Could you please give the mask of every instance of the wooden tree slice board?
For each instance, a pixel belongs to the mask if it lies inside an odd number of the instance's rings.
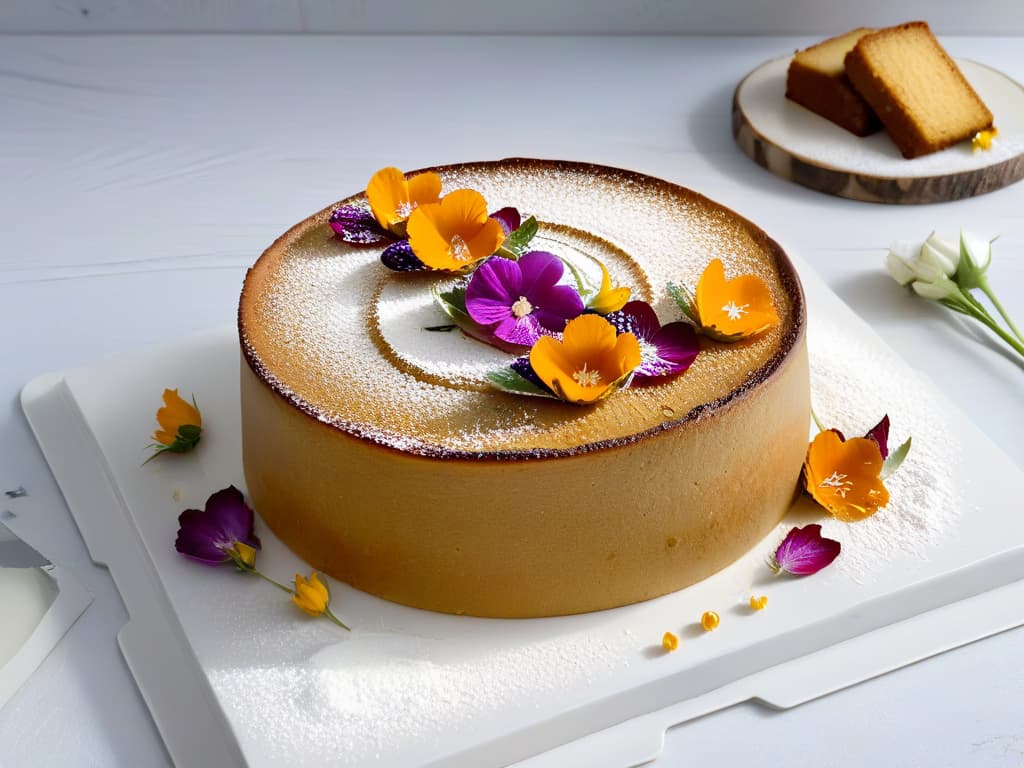
[[[736,143],[754,161],[776,175],[821,192],[867,202],[910,204],[952,201],[997,190],[1024,178],[1024,87],[998,71],[972,61],[957,60],[960,69],[993,113],[999,133],[990,150],[974,152],[970,142],[912,160],[904,159],[885,131],[862,139],[784,97],[789,55],[763,64],[748,75],[735,90],[731,125]]]

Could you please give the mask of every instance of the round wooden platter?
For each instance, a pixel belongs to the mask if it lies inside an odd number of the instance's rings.
[[[885,131],[862,139],[784,97],[789,55],[763,64],[748,75],[737,87],[733,100],[732,131],[737,144],[754,161],[776,175],[821,192],[867,202],[910,204],[944,202],[970,197],[1002,188],[1024,178],[1024,87],[997,70],[963,59],[956,63],[994,115],[999,134],[988,151],[974,151],[969,141],[933,154],[909,160],[903,158]]]

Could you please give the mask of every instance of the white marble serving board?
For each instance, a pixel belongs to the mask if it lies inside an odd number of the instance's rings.
[[[892,417],[894,441],[913,433],[915,444],[907,463],[890,482],[892,501],[877,517],[851,526],[823,518],[811,503],[799,503],[773,534],[729,568],[689,589],[638,605],[580,616],[530,620],[492,620],[441,615],[398,606],[332,582],[332,605],[354,632],[302,616],[277,590],[227,569],[210,569],[181,558],[173,549],[179,512],[231,483],[244,488],[240,456],[237,341],[233,329],[222,329],[155,352],[35,379],[23,391],[23,406],[93,556],[109,566],[132,618],[120,633],[121,646],[174,759],[178,765],[373,765],[499,766],[531,758],[529,765],[633,765],[656,756],[665,727],[748,698],[785,708],[963,643],[1024,623],[1024,518],[1006,505],[1024,481],[1024,475],[921,377],[911,370],[802,263],[797,263],[808,295],[812,386],[819,416],[850,433],[872,426],[886,410]],[[141,464],[161,392],[167,385],[195,395],[204,415],[204,437],[196,453]],[[830,569],[804,579],[772,577],[763,561],[789,526],[815,520],[844,545],[844,552]],[[308,569],[259,523],[261,569],[283,581]],[[723,623],[707,635],[695,625],[704,610],[717,610]],[[679,634],[682,647],[671,655],[659,650],[666,629]],[[745,607],[750,594],[768,594],[768,610],[755,614]]]

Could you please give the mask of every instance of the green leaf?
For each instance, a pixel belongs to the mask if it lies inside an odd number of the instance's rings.
[[[444,314],[459,324],[464,321],[472,322],[466,309],[465,299],[466,287],[464,283],[458,283],[450,290],[441,292],[436,285],[431,287],[431,291],[436,303]]]
[[[520,226],[508,236],[502,246],[517,255],[521,255],[525,250],[528,245],[538,232],[539,224],[534,216],[530,216],[526,221],[522,222]]]
[[[881,479],[885,480],[898,470],[906,458],[911,447],[912,438],[908,436],[908,439],[887,457],[884,462],[880,475]]]
[[[684,315],[695,325],[700,329],[701,325],[695,307],[696,305],[695,298],[685,286],[680,284],[670,283],[667,286],[667,291]]]
[[[589,282],[583,273],[573,261],[560,255],[559,258],[572,275],[577,287],[577,292],[579,293],[584,305],[588,305],[589,300],[599,292],[601,286],[595,286]]]
[[[505,368],[485,374],[490,384],[499,390],[515,394],[552,398],[557,399],[549,392],[532,383],[510,368]]]

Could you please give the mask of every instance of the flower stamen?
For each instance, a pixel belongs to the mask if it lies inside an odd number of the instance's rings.
[[[601,376],[599,371],[588,368],[585,362],[583,368],[572,373],[572,377],[580,386],[589,387],[598,386],[601,382]]]
[[[738,305],[732,300],[731,300],[721,308],[723,312],[726,312],[730,320],[737,320],[741,319],[743,315],[748,313],[749,304]]]
[[[821,481],[818,488],[829,488],[834,489],[835,494],[842,498],[846,499],[847,493],[855,487],[852,482],[846,479],[847,475],[834,471],[827,477]]]
[[[464,262],[472,258],[472,255],[469,246],[461,235],[455,233],[451,239],[448,251],[449,255],[454,259],[460,262]]]
[[[511,311],[514,317],[518,318],[522,318],[532,313],[534,308],[527,297],[521,295],[511,306]]]

